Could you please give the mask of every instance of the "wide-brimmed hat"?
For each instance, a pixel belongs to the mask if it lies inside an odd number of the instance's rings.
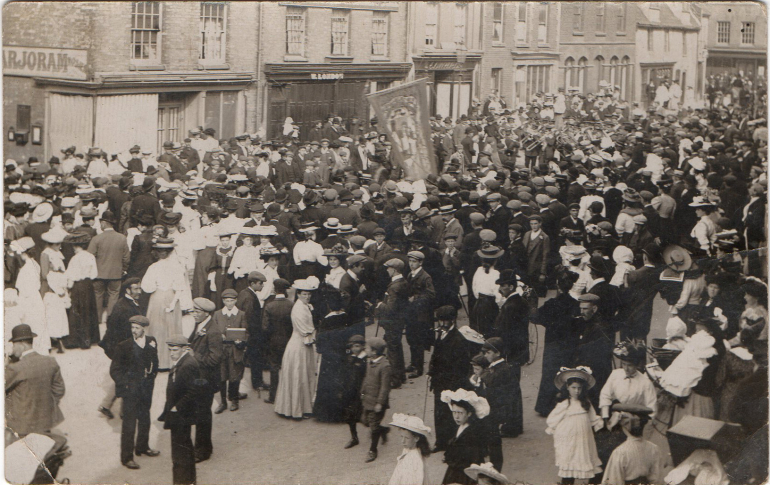
[[[40,203],[34,210],[31,217],[31,223],[42,223],[48,221],[52,217],[54,210],[52,205],[48,203]]]
[[[484,398],[479,396],[474,392],[460,388],[455,391],[445,390],[441,392],[441,401],[451,406],[452,401],[466,401],[471,405],[477,418],[482,419],[489,415],[490,409],[488,401]]]
[[[56,226],[41,235],[41,239],[45,242],[52,244],[62,243],[66,237],[68,233],[60,226]]]
[[[690,253],[685,249],[677,245],[668,245],[663,251],[662,255],[664,262],[668,267],[677,272],[683,272],[690,269],[692,266],[692,259]]]
[[[422,419],[416,416],[408,415],[400,413],[396,413],[392,415],[392,420],[389,425],[401,428],[425,436],[426,438],[430,438],[431,432],[431,428],[425,425]]]
[[[340,227],[340,221],[336,218],[328,218],[326,222],[323,223],[323,226],[328,229],[334,230],[338,230]]]
[[[700,207],[713,207],[713,203],[706,198],[706,197],[701,196],[697,196],[693,198],[693,202],[689,203],[688,205],[695,208]]]
[[[476,251],[477,255],[483,259],[496,259],[500,257],[504,254],[504,250],[493,245],[488,246]]]
[[[268,246],[260,249],[260,258],[267,261],[271,257],[280,257],[282,254],[278,249],[272,246]]]
[[[32,332],[30,325],[25,324],[19,324],[12,329],[12,334],[9,342],[15,342],[23,340],[31,340],[38,335]]]
[[[307,232],[316,231],[319,229],[315,224],[314,222],[303,222],[300,227],[299,232]]]
[[[464,469],[465,474],[473,480],[478,481],[479,475],[484,475],[498,482],[502,485],[507,485],[510,483],[508,478],[504,475],[496,470],[492,464],[493,463],[486,463],[482,464],[472,464],[471,466]]]
[[[623,193],[622,197],[624,201],[631,202],[642,202],[641,196],[635,189],[631,188],[627,188]]]
[[[636,341],[626,340],[616,345],[613,351],[614,356],[623,361],[631,363],[638,366],[645,364],[646,354],[646,347],[644,343],[640,341]]]
[[[88,232],[82,231],[76,231],[65,236],[64,242],[76,245],[85,245],[89,244],[91,240],[91,236]]]
[[[301,291],[314,291],[318,289],[320,282],[317,277],[313,276],[307,277],[309,278],[295,280],[292,286],[295,289]]]
[[[554,380],[555,385],[559,390],[565,386],[569,379],[575,378],[583,380],[586,384],[586,390],[591,388],[596,384],[596,380],[592,375],[592,370],[588,367],[584,366],[580,366],[576,368],[570,368],[562,367]]]

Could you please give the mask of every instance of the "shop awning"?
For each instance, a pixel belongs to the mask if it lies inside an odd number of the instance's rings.
[[[36,84],[57,89],[63,92],[110,94],[149,92],[157,92],[161,90],[186,91],[195,91],[207,88],[227,89],[227,87],[240,88],[252,82],[257,78],[255,73],[242,72],[238,73],[217,71],[219,72],[174,72],[110,73],[96,73],[94,81],[79,81],[44,78],[35,78]]]

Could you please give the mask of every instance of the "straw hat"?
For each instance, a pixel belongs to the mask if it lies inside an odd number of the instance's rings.
[[[474,413],[478,419],[482,419],[489,415],[490,409],[488,402],[485,398],[479,396],[474,392],[472,392],[461,388],[455,391],[447,390],[442,391],[441,396],[441,401],[451,406],[452,401],[467,401],[474,409]]]
[[[293,284],[293,288],[300,291],[314,291],[318,289],[320,282],[317,277],[311,276],[306,279],[300,279],[296,280]]]
[[[473,464],[464,470],[465,474],[473,480],[478,482],[478,476],[483,475],[495,480],[501,484],[506,485],[510,483],[507,477],[496,470],[492,464],[493,463],[486,463],[482,464]]]
[[[41,235],[41,239],[45,242],[52,244],[62,243],[67,235],[68,233],[60,226],[56,226]]]
[[[592,372],[590,368],[585,366],[580,366],[574,369],[570,368],[562,367],[554,380],[555,386],[559,389],[565,386],[568,380],[574,378],[583,380],[587,384],[587,389],[591,389],[596,383],[596,379],[592,376]]]
[[[692,267],[692,260],[689,252],[680,246],[676,245],[668,245],[663,251],[662,256],[665,263],[668,267],[677,272],[684,272]]]
[[[392,421],[389,425],[401,428],[425,436],[426,438],[430,438],[431,432],[431,428],[425,425],[422,419],[418,417],[399,413],[395,413],[392,417]]]

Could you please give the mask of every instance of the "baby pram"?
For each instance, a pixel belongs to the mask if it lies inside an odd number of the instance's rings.
[[[51,433],[33,433],[15,441],[5,448],[5,458],[6,478],[10,483],[19,484],[42,484],[69,483],[69,479],[56,479],[60,467],[68,456],[72,454],[67,444],[67,439],[63,436]]]

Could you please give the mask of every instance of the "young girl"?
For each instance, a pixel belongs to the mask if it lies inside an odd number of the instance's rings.
[[[247,277],[250,272],[260,270],[260,249],[253,244],[258,236],[258,231],[256,227],[244,227],[239,231],[242,237],[243,245],[237,248],[234,253],[228,271],[234,277],[234,288],[239,293],[248,286],[248,279]]]
[[[396,467],[388,485],[426,485],[430,483],[425,459],[430,455],[430,447],[428,439],[432,428],[427,427],[419,417],[396,413],[390,425],[400,428],[404,449],[398,458]]]
[[[576,479],[590,479],[602,470],[593,433],[603,427],[603,421],[595,412],[587,397],[587,391],[596,384],[588,367],[579,367],[575,369],[562,368],[554,382],[557,388],[561,389],[561,400],[548,416],[546,433],[553,435],[557,467],[562,484],[572,484]]]
[[[478,396],[475,392],[459,389],[455,391],[446,390],[441,392],[441,401],[449,405],[455,422],[457,426],[456,434],[447,444],[444,460],[448,466],[442,484],[448,484],[473,485],[473,481],[465,474],[464,470],[473,464],[482,462],[487,454],[485,440],[480,420],[485,418],[489,413],[490,408],[486,399]]]

